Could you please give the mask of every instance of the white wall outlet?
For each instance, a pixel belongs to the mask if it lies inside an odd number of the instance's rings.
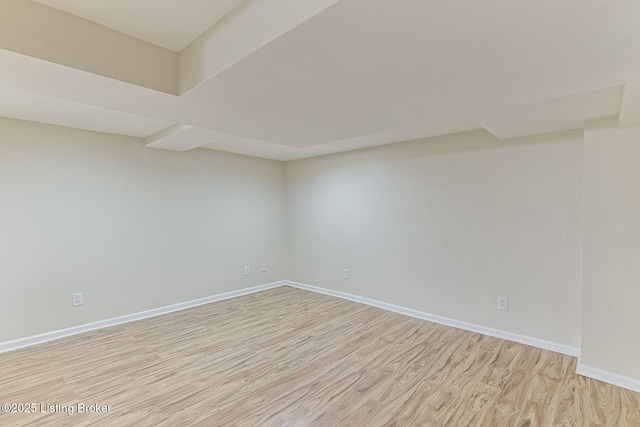
[[[267,265],[266,263],[262,263],[261,266],[261,270],[262,272],[266,272],[267,270]]]
[[[344,279],[348,280],[349,278],[349,269],[345,269],[347,268],[343,269],[343,279]]]
[[[501,310],[508,311],[509,309],[509,301],[508,297],[499,296],[498,299],[498,309]]]
[[[245,277],[246,275],[250,275],[250,266],[244,266],[244,273]]]
[[[83,305],[83,295],[80,291],[80,293],[73,293],[72,296],[72,306],[74,307]]]

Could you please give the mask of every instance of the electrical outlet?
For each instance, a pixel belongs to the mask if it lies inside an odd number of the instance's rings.
[[[250,275],[250,266],[244,266],[244,275]]]
[[[83,295],[80,291],[80,293],[73,293],[72,296],[72,306],[74,307],[83,305]]]
[[[343,269],[343,279],[344,279],[348,280],[349,278],[349,269],[345,269],[347,268]]]
[[[262,263],[261,266],[261,270],[262,272],[266,272],[267,270],[267,265],[266,263]]]
[[[500,296],[498,298],[498,309],[501,310],[508,311],[509,309],[509,301],[508,297],[504,297]]]

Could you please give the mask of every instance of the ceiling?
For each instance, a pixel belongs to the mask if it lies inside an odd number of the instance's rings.
[[[228,13],[239,5],[243,0],[103,0],[34,0],[39,3],[89,20],[130,36],[176,52],[181,51]]]
[[[483,128],[505,142],[511,138],[581,128],[588,119],[618,116],[622,127],[640,125],[640,2],[633,0],[542,0],[537,2],[504,0],[430,2],[416,0],[126,0],[3,0],[0,10],[0,115],[22,119],[137,137],[150,148],[183,151],[201,147],[280,160],[288,160]]]

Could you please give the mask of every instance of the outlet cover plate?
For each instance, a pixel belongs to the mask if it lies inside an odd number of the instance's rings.
[[[72,306],[74,307],[83,305],[83,295],[80,291],[80,293],[73,293],[72,296]]]

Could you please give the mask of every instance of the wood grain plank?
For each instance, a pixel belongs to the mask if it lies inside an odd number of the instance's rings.
[[[372,307],[290,287],[282,287],[79,335],[0,355],[0,402],[65,404],[96,403],[112,407],[108,413],[59,414],[43,413],[26,414],[0,413],[0,425],[23,426],[29,425],[198,426],[525,426],[640,426],[640,394],[577,375],[575,358],[487,336],[455,329]]]

